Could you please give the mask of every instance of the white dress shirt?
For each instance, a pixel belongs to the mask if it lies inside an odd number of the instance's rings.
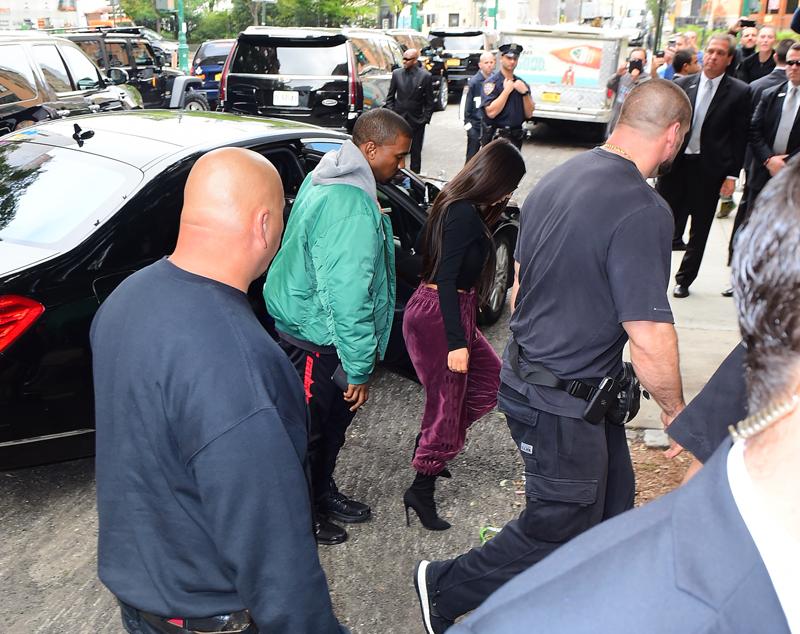
[[[704,73],[698,77],[698,85],[695,102],[693,106],[693,118],[691,136],[685,154],[689,155],[700,154],[702,150],[700,141],[702,128],[705,117],[722,80],[724,73],[713,79],[708,79]],[[707,82],[711,82],[711,91],[707,86]]]
[[[745,441],[736,441],[729,452],[727,462],[727,475],[735,503],[765,565],[792,634],[800,634],[800,542],[787,532],[772,518],[764,507],[747,470],[744,458]]]

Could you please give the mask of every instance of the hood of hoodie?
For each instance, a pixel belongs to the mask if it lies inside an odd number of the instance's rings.
[[[338,151],[331,151],[324,155],[312,174],[312,184],[319,185],[345,184],[354,186],[367,193],[371,198],[377,202],[377,192],[375,179],[368,162],[357,146],[349,140],[344,142]]]

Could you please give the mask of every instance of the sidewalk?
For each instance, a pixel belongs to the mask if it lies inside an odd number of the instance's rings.
[[[740,339],[733,299],[721,297],[721,292],[729,286],[730,270],[726,265],[728,243],[736,211],[727,218],[714,220],[698,278],[690,288],[691,294],[688,298],[680,299],[673,298],[671,294],[675,283],[673,277],[670,281],[669,294],[678,333],[684,391],[687,403],[693,398]],[[644,401],[640,414],[629,426],[633,428],[662,428],[659,416],[660,411],[653,401]],[[673,252],[672,263],[672,275],[674,276],[684,252]]]

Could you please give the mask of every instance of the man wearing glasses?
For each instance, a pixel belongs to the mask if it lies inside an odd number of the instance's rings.
[[[432,86],[431,75],[418,64],[419,53],[417,49],[407,49],[403,55],[403,68],[393,71],[385,106],[402,116],[409,124],[413,133],[412,142],[410,150],[410,167],[413,172],[419,173],[421,168],[421,156],[425,127],[430,122],[434,105],[434,96]]]

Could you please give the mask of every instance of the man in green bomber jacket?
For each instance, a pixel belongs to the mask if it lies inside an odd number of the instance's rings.
[[[377,362],[386,351],[394,311],[395,295],[394,248],[390,218],[380,212],[375,181],[388,182],[403,165],[410,146],[412,131],[400,116],[386,109],[376,109],[361,115],[354,125],[352,142],[347,140],[338,151],[329,152],[306,178],[297,195],[279,251],[270,268],[264,290],[267,309],[275,321],[281,345],[302,379],[311,422],[308,451],[315,516],[315,533],[318,544],[337,544],[345,541],[348,533],[331,519],[351,523],[367,521],[371,515],[370,507],[339,492],[333,479],[337,456],[345,440],[345,433],[356,412],[368,399],[368,382]]]

